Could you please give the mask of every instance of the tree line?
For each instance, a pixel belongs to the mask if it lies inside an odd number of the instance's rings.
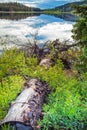
[[[19,11],[31,11],[29,12],[36,11],[40,11],[40,9],[39,8],[29,7],[26,6],[20,3],[14,2],[16,3],[11,2],[13,3],[0,3],[0,11],[4,11],[9,12],[16,11],[14,12]]]

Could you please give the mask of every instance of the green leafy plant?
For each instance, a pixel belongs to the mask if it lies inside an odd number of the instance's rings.
[[[84,96],[83,96],[82,96],[80,92],[79,93],[80,85],[77,91],[75,88],[75,85],[78,84],[78,85],[82,83],[80,82],[77,83],[76,81],[71,80],[71,81],[70,80],[68,85],[68,80],[66,85],[66,81],[64,86],[64,84],[59,85],[61,86],[56,86],[56,89],[54,93],[54,91],[50,94],[48,99],[48,103],[44,105],[43,110],[45,114],[44,115],[43,120],[39,123],[41,123],[42,129],[48,129],[52,128],[56,130],[57,128],[61,129],[80,130],[84,129],[86,124],[87,124],[87,111],[86,113],[87,109],[87,99],[86,102]],[[85,91],[85,88],[83,93],[82,91],[82,94],[84,95]],[[82,88],[84,86],[82,85],[81,85]],[[83,97],[83,100],[81,98]],[[71,91],[70,89],[71,87]],[[71,83],[71,86],[70,84]],[[68,86],[69,84],[69,87]]]
[[[1,83],[0,81],[0,119],[4,119],[3,118],[6,114],[10,106],[12,100],[13,101],[14,100],[19,92],[22,91],[23,87],[23,85],[24,81],[22,77],[18,75],[13,75],[15,76],[11,76],[3,79]]]
[[[31,77],[33,78],[37,78],[47,83],[50,87],[50,93],[43,107],[43,114],[44,112],[43,120],[38,122],[41,125],[41,130],[47,130],[51,129],[56,130],[64,129],[69,130],[83,130],[87,125],[87,95],[86,91],[87,87],[87,74],[79,74],[79,76],[73,77],[75,76],[68,77],[68,75],[66,76],[64,68],[62,61],[61,61],[57,59],[54,65],[53,65],[48,68],[45,66],[39,66],[38,61],[37,63],[37,58],[33,57],[25,57],[24,52],[20,52],[16,49],[10,49],[12,50],[8,50],[1,55],[0,58],[1,61],[0,64],[1,73],[0,78],[1,82],[0,83],[0,99],[1,103],[0,108],[0,119],[1,119],[5,116],[7,112],[9,107],[9,103],[16,98],[18,92],[19,93],[22,89],[21,85],[22,86],[24,81],[22,77],[23,76]],[[54,49],[52,49],[52,53],[51,53],[53,56]],[[71,52],[68,53],[71,54]]]
[[[10,75],[19,74],[21,69],[21,68],[25,67],[25,59],[24,54],[22,51],[20,54],[16,48],[12,48],[14,49],[7,50],[4,52],[3,53],[0,57],[0,79],[2,79],[2,78],[7,76]]]

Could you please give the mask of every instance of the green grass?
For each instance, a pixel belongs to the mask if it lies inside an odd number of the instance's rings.
[[[10,124],[6,125],[1,126],[2,130],[10,130]],[[11,129],[14,130],[14,129],[15,128]]]

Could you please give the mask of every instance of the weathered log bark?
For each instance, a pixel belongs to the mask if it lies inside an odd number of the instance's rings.
[[[42,105],[46,96],[48,92],[48,88],[47,84],[39,81],[40,80],[34,79],[30,79],[29,81],[28,79],[24,85],[24,89],[23,92],[19,95],[15,101],[11,103],[11,107],[9,111],[8,112],[8,113],[2,122],[1,125],[8,122],[22,122],[33,127],[33,129],[37,130],[36,129],[38,128],[36,128],[38,119],[42,118],[43,114],[42,113]]]
[[[39,64],[40,66],[44,66],[48,68],[52,65],[51,60],[47,58],[44,58],[44,60],[43,58]]]

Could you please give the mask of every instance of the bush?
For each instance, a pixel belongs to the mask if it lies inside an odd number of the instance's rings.
[[[22,77],[18,75],[13,75],[15,76],[11,76],[9,77],[3,78],[2,82],[0,82],[0,119],[4,119],[3,118],[6,114],[10,106],[11,101],[14,100],[15,100],[16,97],[19,92],[23,89],[23,85],[24,81]]]
[[[9,75],[19,74],[21,69],[21,68],[25,67],[25,59],[24,54],[22,51],[20,54],[16,48],[12,48],[14,49],[7,50],[4,52],[3,53],[0,57],[0,80],[4,77],[8,76]]]
[[[81,74],[77,77],[69,77],[65,75],[64,67],[61,61],[59,60],[52,66],[48,68],[45,66],[39,66],[37,60],[37,58],[33,57],[25,57],[24,52],[18,52],[17,49],[10,49],[12,50],[8,50],[0,56],[0,81],[1,79],[0,86],[0,99],[1,103],[0,110],[0,119],[2,119],[6,114],[9,107],[9,103],[16,98],[18,92],[20,92],[24,81],[21,76],[26,76],[34,78],[37,78],[47,83],[50,87],[50,93],[43,107],[43,114],[44,112],[43,120],[39,121],[42,130],[54,129],[57,130],[61,129],[72,130],[81,130],[85,128],[87,124],[87,92],[86,94],[87,86],[87,74]]]
[[[85,128],[87,124],[87,96],[86,92],[87,86],[87,80],[86,75],[80,77],[80,79],[75,79],[74,77],[70,78],[67,78],[62,75],[61,73],[60,77],[58,73],[56,76],[57,77],[55,80],[55,76],[53,81],[52,83],[52,80],[53,76],[50,81],[49,84],[51,81],[53,86],[50,86],[54,88],[55,85],[55,89],[50,93],[46,103],[43,107],[44,116],[42,121],[40,121],[40,125],[42,126],[42,130],[47,130],[52,128],[53,129],[58,130],[62,129],[71,130],[81,130]],[[54,74],[55,75],[55,71],[52,71]],[[56,72],[57,74],[57,69]],[[48,76],[49,78],[49,73]]]

